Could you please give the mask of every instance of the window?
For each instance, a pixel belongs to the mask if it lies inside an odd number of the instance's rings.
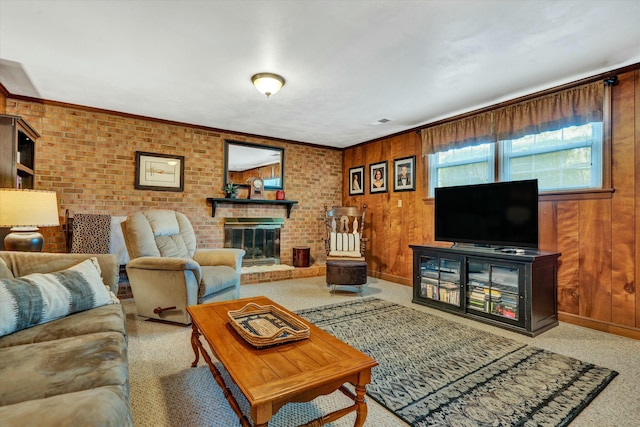
[[[568,193],[578,190],[591,194],[603,194],[611,190],[610,164],[604,165],[603,160],[611,157],[609,140],[611,129],[602,125],[611,121],[611,81],[596,81],[552,92],[535,95],[487,111],[483,111],[422,129],[422,154],[430,156],[430,161],[429,194],[433,195],[435,186],[456,185],[466,182],[461,177],[466,171],[451,177],[445,177],[444,169],[448,166],[476,163],[480,160],[470,160],[458,149],[480,143],[494,143],[495,156],[493,168],[497,176],[492,181],[511,181],[537,178],[541,192],[564,190]],[[470,183],[479,178],[475,170],[470,176]],[[492,179],[488,169],[487,176]]]
[[[557,130],[528,135],[512,140],[498,141],[499,156],[497,162],[501,181],[511,181],[537,178],[540,191],[598,188],[602,188],[602,122],[594,122],[583,125],[567,127]],[[494,168],[493,143],[481,145],[447,150],[429,156],[430,174],[430,182],[429,195],[433,196],[435,187],[494,182],[493,172]]]
[[[525,136],[518,139],[501,141],[501,181],[511,181],[537,178],[540,191],[587,188],[600,188],[602,184],[602,123],[598,122],[577,126],[567,127],[563,129]]]
[[[280,186],[280,177],[273,177],[271,178],[267,178],[263,179],[263,182],[264,186],[277,187],[279,184]]]
[[[429,194],[433,198],[435,187],[453,186],[494,182],[494,144],[488,143],[479,145],[466,147],[439,152],[429,156],[430,176],[429,182],[430,182]]]

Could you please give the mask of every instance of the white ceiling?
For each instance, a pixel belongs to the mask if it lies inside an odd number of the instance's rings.
[[[10,93],[216,128],[336,147],[345,147],[426,124],[434,121],[631,64],[640,63],[640,0],[612,1],[520,1],[516,0],[420,1],[301,0],[297,1],[131,0],[0,0],[0,81]],[[276,72],[287,80],[282,90],[268,99],[252,87],[249,77],[258,72]],[[392,120],[386,124],[372,125],[383,117]]]

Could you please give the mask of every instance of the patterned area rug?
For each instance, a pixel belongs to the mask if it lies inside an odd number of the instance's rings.
[[[617,372],[544,350],[525,345],[512,340],[451,322],[435,316],[375,298],[366,299],[297,311],[299,315],[377,360],[380,365],[373,370],[372,384],[366,387],[368,395],[412,426],[567,426],[617,374]]]

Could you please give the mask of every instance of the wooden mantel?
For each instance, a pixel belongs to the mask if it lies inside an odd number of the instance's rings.
[[[289,218],[292,209],[294,205],[298,203],[297,201],[289,200],[273,200],[263,199],[265,200],[257,199],[243,199],[221,198],[207,198],[206,200],[211,203],[212,207],[212,217],[215,217],[215,211],[218,203],[243,204],[259,204],[278,205],[282,205],[286,206],[287,210],[287,218]]]

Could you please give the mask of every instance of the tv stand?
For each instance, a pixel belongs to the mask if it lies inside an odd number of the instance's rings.
[[[560,254],[529,249],[525,250],[514,248],[480,248],[469,245],[446,247],[423,245],[409,245],[413,251],[413,302],[459,315],[531,336],[537,335],[557,325],[557,260]]]

